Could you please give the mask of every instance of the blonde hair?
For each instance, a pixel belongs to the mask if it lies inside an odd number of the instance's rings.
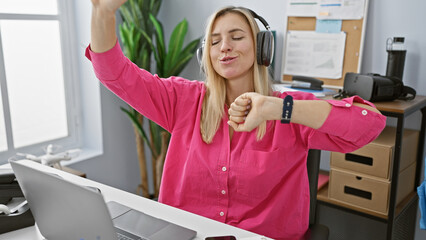
[[[220,125],[224,112],[226,93],[225,79],[214,70],[210,57],[211,37],[211,33],[216,19],[229,13],[239,14],[245,18],[251,29],[254,44],[253,48],[256,55],[257,33],[259,32],[259,28],[254,18],[248,9],[237,7],[227,7],[215,12],[210,18],[206,30],[203,49],[203,54],[201,62],[201,66],[206,76],[205,84],[206,88],[206,93],[203,101],[200,126],[201,130],[201,134],[204,142],[211,143]],[[253,67],[253,80],[254,92],[267,96],[272,94],[272,86],[269,79],[267,66],[259,65],[255,60]],[[257,140],[261,140],[266,132],[266,121],[257,126]]]

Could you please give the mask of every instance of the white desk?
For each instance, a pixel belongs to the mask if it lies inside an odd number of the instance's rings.
[[[241,229],[225,224],[188,212],[144,198],[140,196],[117,189],[100,183],[65,172],[30,161],[25,164],[30,164],[45,171],[56,173],[66,179],[81,185],[96,187],[100,189],[106,202],[111,201],[115,201],[145,213],[183,226],[197,231],[196,240],[204,240],[205,237],[209,236],[232,235],[236,236],[238,240],[257,240],[270,239]],[[0,234],[0,240],[38,240],[42,239],[36,227],[33,226],[22,229],[2,234]]]

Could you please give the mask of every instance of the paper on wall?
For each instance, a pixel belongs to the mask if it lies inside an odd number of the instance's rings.
[[[321,19],[317,19],[316,22],[315,30],[316,32],[327,33],[340,33],[342,29],[342,20],[337,20]]]
[[[318,19],[341,19],[345,20],[352,19],[360,19],[364,17],[365,0],[319,0],[318,7],[318,14],[316,15]]]
[[[287,6],[287,16],[296,16],[309,17],[313,17],[317,16],[318,10],[318,1],[320,0],[289,0]]]
[[[335,33],[318,33],[314,31],[288,31],[287,36],[285,54],[284,74],[291,75],[298,75],[316,77],[334,79],[338,79],[342,77],[343,67],[343,61],[345,49],[346,34],[345,32]]]

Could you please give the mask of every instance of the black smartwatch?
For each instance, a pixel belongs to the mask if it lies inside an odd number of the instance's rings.
[[[283,103],[283,109],[282,113],[281,122],[283,124],[289,124],[291,119],[293,104],[293,97],[290,95],[288,95],[284,98]]]

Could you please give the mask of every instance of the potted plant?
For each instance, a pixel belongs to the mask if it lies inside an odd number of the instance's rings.
[[[123,19],[123,24],[120,25],[120,35],[124,48],[124,54],[132,61],[140,67],[150,71],[152,66],[150,64],[152,53],[154,57],[156,66],[156,74],[160,77],[165,78],[179,75],[194,55],[200,40],[199,38],[192,41],[184,47],[184,42],[187,31],[188,24],[185,19],[178,23],[171,34],[167,49],[162,24],[156,17],[162,1],[150,0],[129,0],[119,9]],[[122,107],[121,110],[127,114],[133,123],[136,139],[141,176],[141,183],[138,187],[138,191],[145,197],[155,198],[158,197],[160,183],[165,157],[167,150],[170,134],[162,128],[153,122],[149,120],[149,128],[147,132],[143,127],[144,117],[135,110],[129,106],[128,109]],[[146,165],[144,141],[150,150],[153,170],[154,194],[149,195],[148,188],[148,181]]]

